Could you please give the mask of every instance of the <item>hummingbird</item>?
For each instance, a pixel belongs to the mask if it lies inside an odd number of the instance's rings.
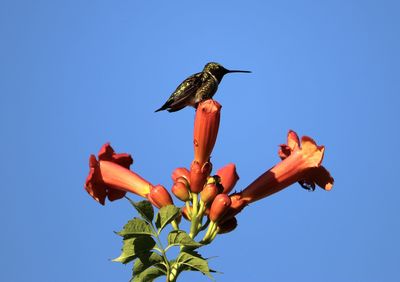
[[[211,99],[217,91],[219,84],[224,76],[229,73],[250,73],[250,71],[236,70],[228,70],[218,63],[210,62],[206,64],[201,72],[191,75],[182,82],[170,96],[163,106],[156,110],[155,112],[166,110],[169,112],[173,112],[178,111],[187,106],[191,106],[197,108],[198,103],[204,100]]]

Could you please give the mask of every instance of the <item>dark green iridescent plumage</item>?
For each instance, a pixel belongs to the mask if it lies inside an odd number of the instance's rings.
[[[187,106],[197,107],[197,104],[203,100],[210,99],[215,94],[222,79],[225,74],[233,72],[250,72],[248,71],[241,71],[235,70],[231,71],[226,69],[220,64],[211,62],[211,63],[206,64],[202,72],[194,74],[183,81],[176,89],[162,107],[156,110],[156,112],[164,110],[168,110],[170,112],[175,112]]]

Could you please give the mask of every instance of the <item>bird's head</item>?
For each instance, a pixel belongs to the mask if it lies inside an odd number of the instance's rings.
[[[219,82],[220,82],[225,74],[230,73],[238,72],[245,73],[250,73],[250,71],[234,70],[229,70],[223,67],[222,65],[215,62],[208,62],[204,67],[203,71],[211,73],[218,81]]]

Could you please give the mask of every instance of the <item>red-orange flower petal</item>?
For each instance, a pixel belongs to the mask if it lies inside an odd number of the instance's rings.
[[[334,181],[333,177],[331,176],[329,172],[325,167],[321,166],[316,168],[311,169],[309,173],[306,176],[304,181],[306,182],[315,184],[324,189],[328,191],[331,190],[333,185]]]
[[[279,149],[278,154],[279,156],[282,160],[286,158],[291,154],[291,150],[289,146],[285,144],[281,144]]]
[[[289,130],[287,138],[287,144],[291,151],[292,151],[300,147],[300,140],[297,134],[297,133],[292,130]]]
[[[281,159],[284,159],[290,155],[292,151],[300,147],[300,141],[298,136],[297,133],[292,130],[289,130],[287,137],[287,144],[284,144],[280,145],[280,149],[278,153]]]
[[[99,161],[100,160],[110,161],[118,164],[124,167],[129,169],[130,165],[134,162],[130,154],[122,153],[117,154],[113,149],[110,144],[111,143],[107,143],[102,146],[98,154]]]
[[[316,185],[326,190],[330,190],[333,186],[334,180],[330,174],[322,165],[317,168],[311,169],[309,173],[303,179],[299,180],[299,184],[304,188],[308,190],[314,190]],[[293,130],[288,131],[287,144],[280,145],[280,149],[278,153],[281,159],[285,159],[296,149],[300,147],[299,139],[297,135]],[[303,137],[311,139],[311,142],[315,143],[312,139],[308,137]]]
[[[220,179],[220,183],[223,187],[223,189],[222,193],[227,194],[233,189],[239,179],[239,177],[236,171],[236,167],[235,164],[231,163],[217,171],[216,175],[218,175]]]
[[[102,181],[101,176],[101,174],[98,168],[98,161],[97,161],[95,156],[91,155],[89,159],[89,168],[90,168],[88,176],[85,183],[85,188],[88,193],[97,201],[103,205],[105,204],[105,199],[107,196],[107,192],[108,188],[106,184]]]

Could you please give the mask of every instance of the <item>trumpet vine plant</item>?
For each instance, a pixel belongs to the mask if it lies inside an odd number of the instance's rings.
[[[134,161],[129,154],[115,152],[109,143],[103,145],[97,157],[91,155],[89,159],[89,174],[86,180],[85,189],[97,202],[104,205],[107,197],[109,201],[127,198],[139,215],[128,221],[118,234],[123,240],[122,253],[113,261],[125,264],[133,262],[132,282],[151,281],[163,275],[167,282],[176,281],[182,271],[197,271],[211,278],[214,271],[210,269],[208,261],[198,252],[201,248],[212,243],[217,236],[231,232],[237,227],[237,214],[250,204],[279,191],[297,182],[305,189],[314,190],[317,185],[325,190],[331,190],[334,181],[329,172],[321,165],[324,154],[324,146],[318,146],[314,140],[306,136],[300,139],[294,131],[288,131],[286,144],[281,144],[278,153],[281,161],[257,178],[240,192],[231,192],[239,178],[234,164],[230,163],[212,174],[211,153],[216,142],[220,121],[221,104],[212,99],[201,102],[197,107],[194,124],[194,157],[189,169],[182,167],[175,169],[172,174],[173,185],[170,192],[183,204],[175,204],[169,191],[163,185],[154,185],[129,168]],[[126,196],[127,191],[145,199],[136,203]],[[182,217],[189,222],[187,230],[181,228]],[[171,258],[169,250],[176,247],[176,258]],[[154,207],[158,209],[156,216]]]

